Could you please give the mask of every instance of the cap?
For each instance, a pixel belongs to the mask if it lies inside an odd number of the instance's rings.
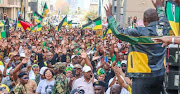
[[[20,53],[20,57],[25,57],[25,53]]]
[[[97,81],[93,83],[93,86],[99,86],[106,87],[106,86],[105,82],[101,81]]]
[[[82,70],[84,71],[82,72],[87,72],[92,71],[90,67],[88,66],[84,66]]]
[[[66,67],[65,72],[70,71],[74,70],[73,69],[72,67]]]
[[[43,75],[45,70],[48,68],[46,67],[42,67],[40,70],[40,74]]]
[[[93,56],[92,61],[98,60],[98,59],[102,57],[100,56]]]
[[[97,72],[97,75],[105,74],[105,70],[103,68],[99,68]]]
[[[24,75],[28,75],[27,74],[26,72],[22,72],[18,74],[18,78],[20,78],[24,76]]]
[[[127,60],[122,60],[121,64],[127,64]]]
[[[60,62],[58,62],[54,65],[53,66],[54,68],[58,68],[60,70],[65,70],[65,65]]]
[[[76,64],[75,63],[74,68],[78,68],[82,69],[82,66],[80,64]]]
[[[31,68],[33,69],[35,67],[39,67],[38,64],[33,64]]]
[[[72,59],[77,56],[79,55],[72,55],[71,58]]]

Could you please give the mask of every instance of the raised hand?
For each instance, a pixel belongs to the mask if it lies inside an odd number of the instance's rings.
[[[153,1],[155,0],[151,0],[155,8],[158,6],[162,6],[162,0],[156,0],[156,2]]]
[[[104,6],[104,8],[106,12],[106,16],[109,17],[107,16],[112,16],[113,15],[112,12],[112,6],[109,2],[109,6],[105,5],[107,6]]]
[[[84,52],[82,52],[80,56],[80,57],[84,59],[87,58],[87,54]]]

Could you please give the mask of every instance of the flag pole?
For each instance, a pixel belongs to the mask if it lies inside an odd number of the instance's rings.
[[[179,67],[179,71],[178,69],[179,75],[179,94],[180,94],[180,59],[178,59]],[[178,43],[178,58],[180,58],[179,45]],[[180,1],[178,3],[177,1],[179,8],[179,16],[180,16]],[[180,32],[180,22],[179,23],[179,34]],[[180,17],[179,17],[179,21],[180,21]]]

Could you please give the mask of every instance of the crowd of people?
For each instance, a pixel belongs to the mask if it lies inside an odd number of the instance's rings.
[[[37,93],[38,94],[76,94],[77,91],[80,94],[104,94],[106,91],[106,94],[129,94],[131,87],[132,83],[131,78],[125,77],[125,73],[127,61],[127,57],[129,44],[128,43],[119,41],[116,37],[109,33],[103,40],[101,36],[96,35],[93,30],[86,29],[82,34],[80,28],[62,28],[60,32],[55,30],[53,27],[43,26],[42,31],[34,33],[35,32],[27,31],[24,32],[20,29],[15,31],[14,29],[10,30],[10,35],[8,38],[4,38],[0,40],[1,57],[0,58],[0,74],[1,80],[0,92],[2,93],[29,94]]]
[[[55,27],[47,25],[43,26],[41,31],[37,32],[28,31],[24,31],[22,29],[11,29],[7,38],[0,38],[0,93],[23,94],[161,94],[163,89],[164,75],[166,66],[165,64],[166,48],[162,47],[162,44],[157,43],[149,44],[140,44],[132,45],[126,42],[119,40],[121,36],[125,35],[128,36],[138,37],[145,36],[158,36],[167,35],[169,24],[165,14],[162,8],[162,4],[161,0],[156,0],[156,3],[152,0],[156,9],[149,9],[144,12],[144,19],[143,19],[145,27],[138,27],[129,29],[123,29],[118,26],[112,14],[112,8],[111,4],[105,7],[109,29],[111,29],[113,33],[102,36],[97,35],[95,31],[91,29],[86,29],[82,30],[78,27],[62,27],[60,31],[55,30]],[[152,39],[156,42],[165,42],[163,46],[165,46],[171,43],[179,43],[178,40],[171,37],[168,41],[166,37]],[[106,27],[103,27],[102,31],[106,31]]]

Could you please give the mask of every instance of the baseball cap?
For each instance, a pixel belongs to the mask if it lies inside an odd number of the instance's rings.
[[[123,64],[127,64],[127,60],[124,60],[120,63]]]
[[[25,53],[20,53],[20,57],[25,57]]]
[[[72,59],[77,56],[79,55],[72,55],[71,58]]]
[[[84,66],[82,70],[84,71],[82,72],[87,72],[92,71],[90,67],[88,66]]]
[[[45,70],[48,68],[46,67],[42,67],[40,70],[40,74],[43,75]]]
[[[93,83],[93,86],[99,86],[106,87],[106,86],[105,82],[101,81],[97,81]]]
[[[76,64],[75,63],[74,68],[78,68],[82,69],[82,66],[80,64]]]

